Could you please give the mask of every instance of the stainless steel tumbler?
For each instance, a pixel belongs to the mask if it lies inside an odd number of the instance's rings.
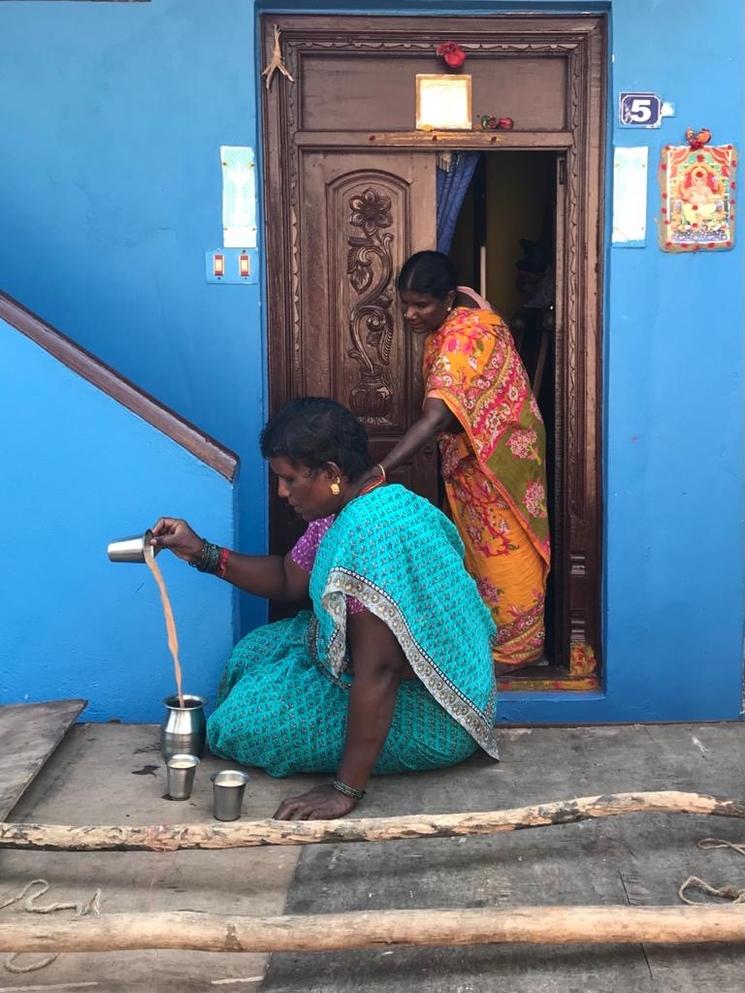
[[[149,544],[152,537],[152,531],[146,530],[144,534],[116,540],[109,543],[107,547],[108,558],[113,562],[128,562],[145,564],[145,555],[156,556],[161,549]]]
[[[185,800],[190,798],[192,792],[196,769],[199,764],[200,760],[197,756],[189,754],[177,754],[170,757],[166,763],[167,777],[167,792],[172,800]]]
[[[245,788],[249,778],[247,773],[237,770],[224,770],[212,775],[214,808],[214,816],[217,820],[226,821],[234,820],[240,817]]]

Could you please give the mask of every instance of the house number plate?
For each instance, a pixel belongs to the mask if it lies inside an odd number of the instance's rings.
[[[646,92],[621,92],[619,99],[619,119],[621,126],[628,127],[655,128],[661,126],[662,112],[662,102],[660,97],[655,94]]]

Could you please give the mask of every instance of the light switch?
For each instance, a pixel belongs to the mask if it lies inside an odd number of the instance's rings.
[[[247,247],[237,248],[223,247],[210,250],[206,252],[205,274],[207,282],[211,283],[248,285],[257,283],[260,268],[258,250]]]

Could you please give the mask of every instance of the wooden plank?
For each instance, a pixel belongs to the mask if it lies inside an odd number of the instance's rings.
[[[313,953],[344,949],[377,949],[394,945],[421,947],[515,944],[546,945],[550,944],[615,945],[643,942],[660,945],[745,943],[745,909],[738,905],[693,907],[555,906],[525,906],[502,908],[362,911],[350,913],[258,917],[188,912],[114,913],[67,921],[34,919],[18,913],[0,921],[0,952],[102,952],[151,949],[182,949],[218,952],[304,951]]]
[[[296,132],[295,143],[298,147],[312,149],[340,148],[344,149],[389,147],[431,152],[449,148],[485,151],[498,147],[513,150],[545,150],[564,151],[573,145],[573,132],[564,130],[538,132],[512,131],[475,131],[469,132],[435,131],[430,132],[416,131],[317,131],[309,130]]]
[[[85,699],[75,699],[47,702],[0,706],[0,822],[5,819],[61,741],[68,729],[88,703]]]
[[[176,851],[190,849],[225,849],[274,845],[295,845],[370,842],[476,836],[541,827],[564,825],[634,813],[683,813],[745,819],[745,804],[735,799],[669,791],[660,791],[652,793],[616,794],[578,798],[498,811],[331,820],[288,821],[271,819],[224,825],[201,824],[91,825],[75,826],[16,822],[0,827],[0,848],[55,851]]]

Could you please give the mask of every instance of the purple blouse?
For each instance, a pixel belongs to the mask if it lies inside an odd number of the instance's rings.
[[[305,572],[311,573],[319,546],[321,541],[335,520],[335,514],[312,521],[308,526],[305,532],[292,549],[290,555],[293,562]],[[352,614],[357,614],[366,610],[363,604],[354,597],[346,596],[347,613]]]

